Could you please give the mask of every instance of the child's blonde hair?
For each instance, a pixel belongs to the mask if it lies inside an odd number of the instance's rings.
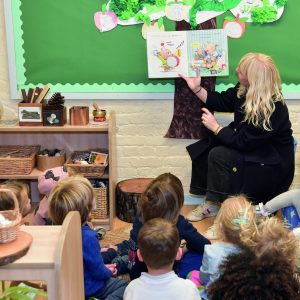
[[[61,225],[63,222],[66,215],[71,211],[77,211],[80,213],[81,219],[82,224],[86,223],[89,219],[89,215],[92,209],[94,201],[94,193],[93,188],[89,180],[79,175],[74,175],[74,176],[64,179],[58,182],[51,192],[48,199],[49,203],[49,216],[52,221],[55,225]]]
[[[19,207],[20,212],[23,216],[28,213],[27,209],[26,204],[23,200],[22,191],[24,191],[28,195],[29,191],[29,187],[28,184],[22,181],[10,180],[8,180],[3,183],[0,187],[12,191],[15,195],[18,201]],[[9,210],[14,209],[14,202],[12,198],[11,197],[10,193],[5,192],[1,192],[0,195],[0,210]]]
[[[216,218],[220,233],[223,237],[225,241],[240,245],[242,244],[241,239],[241,235],[246,233],[249,229],[253,230],[253,228],[256,228],[256,216],[251,204],[244,195],[229,196],[223,203]]]
[[[253,233],[251,238],[244,239],[245,244],[255,253],[258,258],[266,254],[275,252],[281,255],[287,259],[288,263],[294,268],[299,259],[300,254],[299,241],[297,237],[293,234],[288,232],[287,225],[280,220],[276,217],[269,218],[260,220],[257,226],[257,230]]]
[[[256,127],[260,127],[268,131],[272,131],[272,126],[270,118],[275,109],[275,102],[281,101],[279,102],[285,103],[281,91],[281,81],[279,73],[274,62],[270,56],[259,53],[248,53],[240,59],[239,66],[240,72],[246,77],[249,84],[249,86],[240,85],[238,92],[238,97],[245,96],[245,102],[242,108],[244,109],[245,115],[244,121],[248,123],[252,124]]]
[[[151,182],[144,193],[142,195],[137,204],[137,209],[139,218],[142,223],[154,218],[162,218],[166,219],[175,224],[176,224],[179,214],[184,202],[184,193],[182,184],[179,178],[174,175],[170,173],[165,173],[160,175]]]

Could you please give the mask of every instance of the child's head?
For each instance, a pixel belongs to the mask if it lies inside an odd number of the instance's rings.
[[[281,256],[285,257],[287,261],[291,266],[293,268],[295,268],[296,263],[300,256],[299,247],[300,246],[298,238],[293,234],[288,232],[287,226],[283,223],[279,219],[275,217],[270,217],[272,218],[263,219],[258,225],[256,236],[253,240],[252,238],[251,248],[258,257],[262,256],[267,253],[277,252]]]
[[[299,282],[295,279],[292,268],[288,263],[287,258],[276,252],[265,253],[262,257],[257,257],[253,252],[244,250],[236,254],[228,256],[223,262],[219,268],[220,276],[210,284],[207,290],[208,296],[210,300],[218,300],[241,299],[245,300],[260,299],[266,300],[293,299],[299,299]]]
[[[183,205],[184,200],[184,196],[183,187],[181,181],[174,175],[170,173],[164,173],[153,180],[142,195],[137,204],[138,214],[142,223],[153,218],[163,218],[168,220],[176,224],[181,209]]]
[[[236,244],[240,244],[240,236],[242,232],[244,233],[250,228],[256,228],[256,218],[255,213],[250,203],[245,196],[241,195],[228,197],[222,204],[216,219],[216,221],[219,226],[220,233],[222,237],[225,241],[230,242]]]
[[[180,255],[179,251],[180,241],[179,234],[176,225],[164,219],[160,218],[155,218],[146,222],[142,227],[139,232],[138,237],[138,243],[139,249],[138,251],[139,259],[141,259],[146,263],[147,267],[155,270],[167,268],[171,268],[174,262],[177,255]]]
[[[58,182],[51,192],[48,199],[49,203],[49,216],[52,221],[55,225],[61,225],[63,222],[66,215],[71,211],[77,211],[80,213],[82,225],[83,224],[88,221],[89,215],[92,209],[94,200],[94,192],[91,184],[89,180],[79,175],[76,175],[71,177],[64,179]]]
[[[48,197],[52,189],[57,183],[60,180],[68,177],[69,176],[67,171],[65,167],[61,166],[55,168],[49,169],[43,172],[38,178],[38,188],[39,192],[47,197]]]
[[[5,189],[7,189],[13,192],[16,197],[18,201],[20,213],[24,216],[30,212],[31,206],[31,200],[28,195],[29,191],[29,188],[27,183],[20,181],[13,180],[9,180],[5,182],[4,182],[1,187]],[[0,210],[10,210],[14,209],[15,205],[10,193],[8,192],[1,192],[0,195]]]

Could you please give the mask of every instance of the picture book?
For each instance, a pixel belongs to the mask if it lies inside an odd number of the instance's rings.
[[[181,74],[193,77],[199,75],[203,77],[212,76],[225,76],[229,75],[228,60],[228,51],[227,36],[224,29],[215,29],[211,30],[174,31],[156,32],[148,32],[147,39],[148,78],[168,78],[177,77]]]

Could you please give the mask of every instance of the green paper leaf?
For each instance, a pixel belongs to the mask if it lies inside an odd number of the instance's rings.
[[[151,26],[151,19],[147,16],[145,16],[145,21],[148,26]]]
[[[101,11],[104,12],[106,11],[106,4],[104,4],[106,3],[102,4]]]
[[[240,19],[239,18],[240,22],[245,22],[250,18],[246,17],[241,18]]]
[[[232,16],[227,16],[223,19],[230,21],[234,21],[236,19]]]
[[[158,21],[158,26],[160,29],[163,25],[163,18],[159,18]]]

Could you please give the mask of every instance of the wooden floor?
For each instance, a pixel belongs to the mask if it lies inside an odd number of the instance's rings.
[[[192,223],[197,230],[201,233],[203,234],[207,228],[213,224],[214,217],[210,217],[212,218],[207,218],[203,220],[196,222],[192,222]],[[116,216],[114,219],[113,228],[114,230],[117,229],[121,228],[129,224],[126,222],[124,222],[119,219]],[[185,216],[192,210],[197,207],[195,206],[197,205],[185,205],[182,209],[181,214]]]

